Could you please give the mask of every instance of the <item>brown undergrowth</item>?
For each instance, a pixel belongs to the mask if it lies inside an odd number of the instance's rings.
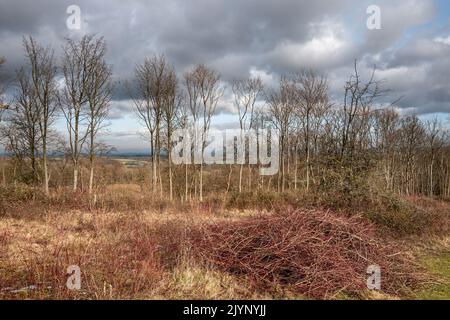
[[[367,267],[374,264],[379,265],[383,271],[383,291],[389,294],[399,294],[403,288],[413,286],[419,282],[419,275],[401,247],[391,244],[376,237],[374,225],[366,222],[361,216],[347,217],[339,216],[328,210],[300,210],[288,209],[284,213],[248,218],[226,224],[215,224],[204,227],[200,237],[194,240],[196,254],[204,260],[222,270],[248,279],[257,290],[272,290],[280,286],[298,294],[316,298],[330,298],[342,291],[351,294],[363,291],[366,287]]]

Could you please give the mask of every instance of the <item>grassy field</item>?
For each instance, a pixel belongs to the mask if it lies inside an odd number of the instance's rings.
[[[430,283],[424,284],[424,287],[416,292],[412,293],[411,297],[415,299],[438,300],[450,300],[450,239],[448,237],[437,242],[431,243],[429,247],[425,249],[423,248],[419,250],[418,258],[421,264],[434,278]]]
[[[78,211],[71,211],[66,213],[49,212],[40,217],[6,218],[0,219],[1,262],[0,273],[2,298],[81,298],[104,299],[128,298],[133,299],[180,299],[193,298],[204,299],[227,298],[261,298],[261,295],[251,293],[243,282],[230,275],[203,266],[197,265],[186,256],[176,258],[176,263],[167,257],[167,269],[161,269],[156,263],[154,253],[147,250],[154,248],[151,238],[161,226],[175,222],[180,225],[203,223],[205,219],[223,220],[236,219],[230,216],[200,216],[169,213],[142,212],[130,214],[122,212],[95,213]],[[65,288],[65,267],[73,264],[79,264],[83,275],[81,292],[70,291]],[[138,240],[137,235],[143,236]]]
[[[309,299],[318,297],[297,289],[301,279],[294,283],[273,279],[264,284],[259,283],[250,272],[234,272],[232,267],[224,267],[213,258],[199,259],[206,254],[191,243],[191,235],[196,235],[212,246],[206,255],[219,245],[202,232],[213,226],[226,225],[232,231],[230,241],[240,241],[235,235],[242,235],[249,222],[275,218],[277,213],[246,209],[221,208],[212,210],[205,205],[177,206],[160,205],[123,208],[112,210],[108,206],[91,209],[64,204],[52,205],[34,200],[10,206],[0,217],[0,299],[22,298],[55,299]],[[367,240],[379,241],[380,245],[389,242],[399,246],[420,275],[414,285],[407,281],[392,292],[360,290],[331,290],[319,298],[332,299],[450,299],[450,239],[447,233],[423,237],[413,236],[394,238],[386,235]],[[136,202],[141,189],[137,186],[125,186],[117,185],[108,189],[109,196],[114,197],[123,204]],[[78,292],[66,289],[67,274],[66,270],[69,265],[79,265],[82,276],[82,287]],[[289,249],[290,245],[299,240],[296,235],[285,231],[288,246],[282,249],[289,255],[302,255],[297,249]],[[329,217],[338,224],[348,218],[333,214]],[[358,237],[357,233],[345,227],[351,237]],[[449,208],[448,204],[437,202],[445,211]],[[229,232],[220,230],[214,234],[221,236]],[[265,238],[266,231],[262,230],[260,240]],[[342,248],[344,255],[352,249]],[[320,242],[317,251],[326,244]],[[361,280],[367,276],[362,271]]]

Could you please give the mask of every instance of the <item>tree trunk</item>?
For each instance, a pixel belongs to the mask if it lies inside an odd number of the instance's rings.
[[[243,164],[240,164],[239,179],[239,193],[243,192],[242,191],[242,180],[243,168]]]
[[[430,178],[429,195],[431,197],[433,197],[434,193],[433,183],[434,185],[433,177],[434,161],[434,157],[432,157],[430,167]]]
[[[151,174],[152,188],[152,192],[155,192],[156,190],[156,169],[155,150],[155,145],[154,140],[153,133],[151,133],[151,169],[152,167]]]
[[[74,164],[73,175],[73,191],[75,192],[77,190],[78,182],[78,163],[76,160]]]
[[[94,164],[93,160],[91,160],[90,165],[90,169],[89,186],[89,195],[92,195],[93,189],[94,173]]]
[[[203,202],[203,154],[202,157],[202,164],[201,162],[200,167],[199,188],[199,196],[200,202]]]
[[[228,176],[227,185],[226,194],[228,194],[230,187],[231,183],[232,171],[232,166],[230,163],[229,168],[229,172]]]
[[[252,191],[252,168],[250,162],[248,165],[248,190]]]
[[[173,194],[172,175],[172,155],[171,157],[172,146],[171,141],[172,135],[170,127],[170,122],[169,124],[167,137],[168,139],[168,160],[169,180],[169,198],[171,202],[173,199]]]
[[[74,164],[73,173],[73,189],[74,193],[77,189],[78,185],[78,152],[79,134],[78,130],[79,126],[79,115],[76,115],[75,119],[74,148],[72,156],[73,158],[73,166]]]
[[[297,190],[297,186],[298,172],[298,153],[297,148],[295,148],[294,163],[294,190]]]
[[[186,162],[185,167],[185,201],[187,201],[188,197],[188,165]]]
[[[48,167],[46,151],[46,147],[44,145],[43,152],[43,160],[44,178],[44,191],[47,196],[49,195],[49,184]]]
[[[310,132],[309,123],[309,110],[307,113],[307,117],[306,121],[307,125],[306,130],[306,137],[305,141],[306,153],[306,190],[309,191],[310,185],[310,143],[309,130]]]
[[[89,156],[90,168],[89,183],[89,187],[88,192],[90,197],[92,194],[93,189],[94,171],[94,151],[95,153],[94,137],[93,130],[91,130],[90,139],[90,145]],[[93,118],[92,121],[91,123],[93,123]]]

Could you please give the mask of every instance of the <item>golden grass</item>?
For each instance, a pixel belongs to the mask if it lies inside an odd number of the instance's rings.
[[[250,209],[243,210],[229,209],[219,205],[219,209],[212,205],[206,206],[195,203],[176,204],[168,205],[165,200],[148,197],[148,191],[135,184],[118,184],[109,186],[98,197],[98,204],[91,210],[83,205],[61,202],[62,196],[54,201],[57,205],[31,200],[6,207],[6,213],[0,217],[0,299],[211,299],[295,299],[304,298],[289,292],[282,288],[266,293],[253,290],[245,277],[231,274],[192,259],[189,246],[183,242],[183,237],[205,224],[237,221],[261,213]],[[411,252],[412,256],[425,257],[423,261],[432,264],[431,273],[443,265],[442,261],[449,258],[442,252],[448,252],[450,245],[448,238],[440,236],[439,240],[428,241],[420,248]],[[66,270],[69,265],[79,265],[82,273],[82,288],[79,292],[66,289]],[[400,298],[371,292],[363,292],[356,298],[369,299],[395,299]],[[421,202],[423,207],[445,211],[449,205],[435,202]],[[406,239],[413,247],[424,242],[420,239]],[[438,257],[440,261],[426,259],[432,255]],[[336,299],[349,298],[336,295]],[[146,206],[147,202],[151,202],[152,206]]]
[[[177,239],[178,232],[188,232],[192,226],[213,221],[233,220],[250,213],[233,214],[229,212],[220,215],[202,214],[143,211],[139,213],[109,212],[99,211],[85,212],[78,210],[72,210],[64,213],[52,211],[40,216],[38,219],[24,216],[19,218],[5,217],[0,218],[0,298],[36,298],[141,299],[159,299],[202,298],[208,299],[225,298],[233,299],[258,297],[246,289],[245,283],[227,274],[198,265],[191,261],[188,255],[180,257],[170,257],[170,239]],[[69,265],[79,265],[82,273],[82,291],[69,291],[65,286],[66,269]],[[167,240],[168,248],[160,248],[166,243],[158,243],[159,239]],[[170,232],[179,227],[178,231]]]

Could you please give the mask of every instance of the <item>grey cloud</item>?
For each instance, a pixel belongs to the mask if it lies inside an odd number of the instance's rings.
[[[129,98],[123,83],[132,76],[134,66],[149,55],[164,53],[180,74],[196,63],[205,63],[220,71],[225,82],[257,73],[265,75],[269,85],[278,79],[281,73],[295,71],[307,67],[313,67],[329,76],[332,96],[339,100],[344,82],[350,73],[353,60],[360,59],[361,68],[369,69],[375,63],[380,69],[380,75],[395,92],[395,96],[405,96],[399,106],[403,108],[418,108],[420,113],[443,111],[450,106],[448,99],[450,44],[435,41],[435,36],[449,37],[448,27],[420,32],[406,37],[408,31],[433,20],[436,13],[435,1],[421,0],[404,0],[400,1],[378,0],[311,1],[303,0],[250,0],[244,1],[178,0],[169,2],[161,0],[105,1],[76,1],[82,10],[83,27],[81,32],[68,31],[65,26],[67,5],[74,4],[72,0],[55,1],[47,0],[38,1],[26,0],[11,1],[0,0],[0,54],[7,57],[6,75],[12,76],[14,71],[23,61],[21,38],[23,34],[32,34],[45,44],[52,44],[58,54],[64,37],[75,37],[87,32],[104,36],[108,44],[108,61],[112,64],[117,84],[110,119],[114,120],[130,114],[132,110],[127,102]],[[370,31],[366,29],[366,7],[371,4],[378,4],[382,11],[382,30]],[[218,107],[217,113],[232,113],[228,97]]]
[[[133,106],[131,101],[120,101],[114,100],[111,102],[111,106],[108,115],[108,119],[111,120],[115,120],[120,119],[127,115],[128,115],[133,112]]]
[[[390,46],[400,39],[409,28],[418,26],[426,23],[430,21],[436,13],[436,9],[433,1],[425,0],[414,0],[392,1],[387,0],[377,1],[372,1],[364,1],[367,5],[372,4],[379,5],[381,12],[381,23],[382,29],[375,32],[367,30],[365,34],[366,50],[370,50],[373,54]]]

